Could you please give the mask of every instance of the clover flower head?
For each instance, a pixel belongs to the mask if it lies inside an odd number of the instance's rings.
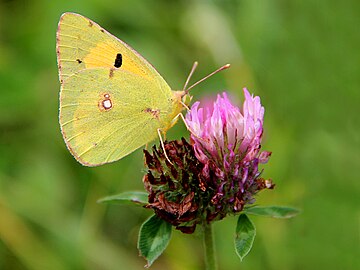
[[[248,91],[244,89],[245,100],[241,109],[232,104],[226,94],[219,95],[214,103],[200,108],[200,103],[196,102],[186,116],[186,121],[191,131],[191,145],[186,140],[165,142],[165,147],[153,147],[152,154],[145,150],[145,164],[149,169],[143,180],[146,189],[149,193],[149,202],[146,207],[152,208],[159,217],[169,222],[184,233],[192,233],[198,223],[222,219],[228,214],[235,213],[242,211],[245,205],[255,203],[254,195],[263,189],[272,189],[274,185],[271,180],[266,180],[260,177],[261,171],[258,167],[260,163],[266,163],[271,153],[266,151],[260,152],[263,129],[263,123],[264,109],[260,102],[260,98],[251,96]],[[165,150],[170,161],[165,157],[164,150]]]
[[[241,108],[234,106],[230,101],[226,93],[222,95],[218,95],[216,101],[208,106],[201,107],[199,102],[194,103],[190,111],[186,116],[187,123],[192,133],[191,138],[196,156],[200,162],[204,164],[204,175],[211,171],[216,175],[212,180],[216,182],[217,188],[217,192],[213,199],[214,203],[226,198],[227,203],[233,203],[233,211],[241,211],[245,203],[253,202],[253,194],[259,187],[257,181],[261,173],[258,168],[259,163],[266,163],[271,153],[266,151],[260,152],[263,132],[264,109],[258,96],[253,96],[244,88],[244,93],[245,99]],[[266,187],[274,187],[268,179]]]
[[[264,107],[261,105],[259,96],[254,97],[250,95],[246,88],[244,90],[245,100],[241,109],[232,105],[226,93],[217,96],[217,99],[213,106],[208,106],[204,108],[199,108],[201,102],[195,102],[190,111],[186,116],[186,120],[192,132],[191,136],[198,158],[205,163],[210,159],[216,160],[219,166],[222,164],[225,169],[229,169],[234,158],[241,158],[242,160],[251,161],[258,155],[263,131],[263,127]]]

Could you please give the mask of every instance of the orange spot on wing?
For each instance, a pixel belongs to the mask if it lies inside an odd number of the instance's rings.
[[[129,57],[129,53],[119,51],[119,50],[115,44],[110,42],[100,42],[96,47],[92,48],[88,54],[84,57],[83,61],[85,64],[86,68],[107,67],[111,68],[115,68],[114,64],[118,54],[122,54],[122,66],[118,69],[129,71],[135,74],[145,77],[150,78],[146,72],[146,71],[141,68],[138,64]]]

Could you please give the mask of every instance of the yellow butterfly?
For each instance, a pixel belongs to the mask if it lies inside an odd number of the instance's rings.
[[[157,71],[139,54],[129,46],[86,17],[72,13],[64,13],[60,19],[57,32],[57,57],[59,73],[59,79],[61,84],[59,118],[62,133],[68,148],[77,161],[86,166],[96,166],[118,160],[159,136],[175,124],[183,109],[187,107],[191,99],[188,92],[191,87],[185,90],[188,81],[196,66],[196,62],[182,91],[173,91]],[[218,70],[225,69],[227,65]]]

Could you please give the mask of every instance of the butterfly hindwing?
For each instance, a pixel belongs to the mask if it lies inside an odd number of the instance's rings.
[[[64,138],[70,151],[80,163],[90,166],[94,166],[114,161],[119,159],[157,137],[157,129],[163,127],[162,119],[165,119],[171,109],[170,103],[155,98],[158,91],[157,85],[150,80],[129,72],[117,70],[113,71],[112,78],[108,79],[109,72],[108,68],[95,68],[81,71],[69,77],[62,85],[60,99],[60,123]]]

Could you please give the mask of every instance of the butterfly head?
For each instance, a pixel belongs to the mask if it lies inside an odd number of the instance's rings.
[[[190,104],[193,97],[188,93],[185,91],[174,91],[174,101],[178,106],[178,108],[179,112],[183,110],[184,109],[189,109]]]
[[[188,107],[190,104],[193,97],[194,96],[192,96],[185,92],[182,97],[182,102]]]

